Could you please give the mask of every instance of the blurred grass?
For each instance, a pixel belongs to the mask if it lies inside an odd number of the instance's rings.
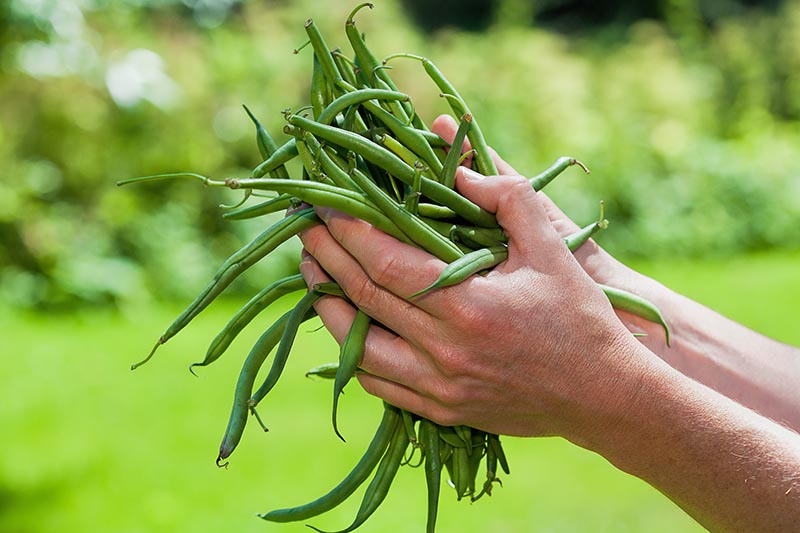
[[[5,442],[0,464],[0,531],[12,533],[76,532],[303,531],[302,525],[275,525],[262,522],[253,513],[312,500],[338,482],[359,457],[379,419],[380,403],[351,385],[342,401],[340,425],[349,443],[341,444],[329,427],[330,385],[302,377],[306,368],[335,359],[335,346],[325,331],[306,326],[281,382],[260,410],[271,430],[267,435],[250,425],[227,470],[215,467],[216,450],[226,422],[238,368],[259,327],[247,329],[225,357],[193,379],[185,367],[202,356],[209,341],[239,304],[231,301],[215,304],[183,333],[168,343],[148,365],[132,373],[127,366],[143,356],[152,342],[180,309],[173,306],[133,306],[118,312],[83,311],[64,315],[0,312],[0,328],[4,333],[4,353],[0,361],[0,422]],[[662,495],[639,480],[615,470],[603,458],[558,439],[504,439],[513,471],[492,497],[471,505],[444,494],[440,514],[440,531],[634,531],[665,532],[702,530]],[[800,331],[796,326],[796,302],[800,301],[799,250],[745,256],[728,261],[682,261],[638,262],[634,266],[678,290],[759,331],[789,343],[800,344]],[[425,491],[422,473],[403,468],[383,508],[364,526],[364,531],[417,532],[424,522]],[[358,494],[346,505],[312,522],[329,530],[348,525],[358,504]],[[287,296],[277,308],[258,320],[264,326],[293,301]]]

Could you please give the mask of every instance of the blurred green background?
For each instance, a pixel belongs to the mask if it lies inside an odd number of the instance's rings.
[[[302,378],[304,369],[335,358],[335,348],[324,331],[306,334],[273,400],[268,436],[250,428],[228,471],[213,466],[241,357],[259,331],[247,331],[226,357],[195,380],[184,371],[248,294],[294,268],[298,247],[294,243],[231,287],[227,296],[135,374],[127,371],[226,257],[259,231],[265,221],[225,222],[218,205],[239,199],[232,191],[205,190],[193,183],[164,183],[117,189],[115,179],[162,172],[194,171],[218,178],[245,175],[259,160],[244,102],[279,140],[283,108],[304,106],[310,74],[310,51],[291,52],[304,42],[303,21],[313,16],[331,45],[348,49],[342,25],[355,1],[123,0],[9,0],[0,4],[0,342],[0,427],[7,447],[0,462],[0,531],[300,531],[301,525],[277,526],[260,522],[252,513],[309,500],[331,487],[358,457],[380,415],[377,402],[354,389],[345,400],[341,423],[350,441],[343,446],[328,428],[329,387]],[[605,247],[661,281],[766,334],[799,345],[795,303],[800,300],[800,121],[800,1],[666,0],[651,3],[550,0],[443,1],[377,0],[375,10],[361,12],[358,22],[378,56],[405,50],[431,57],[461,91],[481,123],[491,144],[523,174],[534,174],[563,154],[578,157],[592,169],[590,176],[570,169],[549,188],[550,194],[579,224],[595,219],[598,199],[605,199],[612,225],[600,238]],[[473,505],[447,500],[442,504],[441,531],[694,531],[698,527],[655,490],[613,469],[602,459],[555,439],[506,439],[513,470],[492,499]],[[419,472],[403,472],[386,504],[365,531],[419,531],[424,520],[424,489]],[[417,63],[396,61],[393,75],[427,120],[448,109]],[[331,529],[348,524],[353,505],[314,523]]]

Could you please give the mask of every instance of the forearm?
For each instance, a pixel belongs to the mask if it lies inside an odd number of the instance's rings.
[[[795,393],[800,387],[800,349],[783,344],[750,330],[634,271],[624,268],[614,279],[615,285],[649,299],[659,307],[671,329],[671,346],[667,347],[660,327],[627,313],[620,313],[620,317],[630,329],[648,333],[642,343],[679,371],[730,398],[754,410],[795,430],[800,432],[800,395]]]
[[[790,531],[800,523],[800,435],[785,429],[681,374],[658,361],[648,372],[633,383],[617,383],[617,391],[634,390],[636,396],[621,394],[624,400],[602,426],[598,425],[587,439],[573,439],[578,444],[600,453],[619,468],[646,481],[663,492],[711,531]]]

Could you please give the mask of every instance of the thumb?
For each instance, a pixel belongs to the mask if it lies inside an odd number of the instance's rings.
[[[459,167],[456,174],[456,186],[459,192],[476,204],[490,212],[495,213],[499,224],[509,239],[509,262],[513,269],[521,263],[536,265],[556,251],[562,252],[565,247],[552,226],[540,199],[526,178],[521,176],[507,175],[486,177],[465,167]]]

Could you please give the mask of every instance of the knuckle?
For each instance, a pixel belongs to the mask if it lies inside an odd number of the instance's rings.
[[[374,262],[369,269],[368,274],[377,285],[384,286],[391,286],[398,278],[398,270],[399,262],[396,255],[379,250],[374,259]]]

